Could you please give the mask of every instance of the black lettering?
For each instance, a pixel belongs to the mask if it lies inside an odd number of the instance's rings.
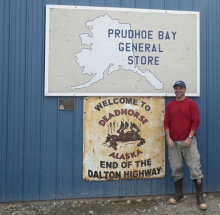
[[[94,171],[93,179],[94,178],[99,178],[99,176],[97,171]]]
[[[129,178],[129,171],[124,171],[124,178],[127,178],[125,177]]]
[[[125,98],[120,98],[119,101],[122,105],[123,104],[125,103]]]
[[[108,174],[109,172],[108,171],[104,171],[105,177],[106,180],[108,178]]]
[[[110,172],[109,175],[110,178],[114,178],[115,176],[114,172]]]
[[[160,174],[160,170],[163,168],[160,167],[158,168],[157,169],[158,173],[156,174]]]
[[[105,101],[102,101],[104,107],[108,106],[107,100],[103,100]]]
[[[148,165],[147,164],[146,160],[141,160],[141,167]]]
[[[136,167],[140,167],[139,166],[140,161],[135,161],[136,165]]]
[[[142,107],[145,105],[143,104],[147,104],[143,101],[140,102],[142,103],[141,106]]]
[[[136,170],[134,171],[133,172],[133,177],[136,178],[138,177],[138,171]]]
[[[145,176],[149,175],[150,177],[151,175],[151,171],[153,170],[149,169],[147,170],[145,170]]]
[[[150,166],[151,164],[151,158],[149,159],[147,159],[147,165]]]
[[[122,162],[121,165],[122,168],[126,168],[127,166],[127,162]]]
[[[131,104],[132,102],[132,98],[128,99],[130,98],[126,98],[126,104]]]
[[[93,177],[93,172],[90,170],[88,170],[88,177]]]
[[[121,172],[115,172],[115,178],[121,178]]]
[[[136,105],[138,104],[138,100],[137,99],[133,99],[133,104]]]
[[[113,103],[111,103],[110,99],[108,99],[108,103],[109,105],[113,105]]]
[[[100,111],[101,107],[102,109],[103,107],[100,102],[96,107],[93,107],[97,110]]]
[[[101,168],[105,168],[105,163],[104,165],[105,162],[104,161],[100,161],[100,166]]]
[[[114,98],[113,101],[114,104],[118,104],[118,98]],[[117,103],[116,101],[117,99]]]
[[[146,105],[145,108],[146,111],[150,111],[151,107],[148,105]]]
[[[152,175],[156,175],[157,173],[156,174],[156,170],[157,169],[153,168]]]
[[[139,170],[139,177],[143,177],[144,175],[144,170]]]

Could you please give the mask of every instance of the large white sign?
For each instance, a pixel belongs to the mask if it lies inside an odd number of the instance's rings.
[[[133,9],[112,8],[47,5],[46,31],[45,88],[45,96],[57,96],[112,95],[147,96],[145,95],[160,96],[173,96],[173,85],[175,81],[182,80],[186,82],[188,96],[199,96],[200,91],[199,72],[199,12],[194,12],[172,11]]]

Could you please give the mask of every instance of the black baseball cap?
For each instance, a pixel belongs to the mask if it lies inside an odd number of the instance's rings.
[[[173,86],[173,87],[177,86],[181,86],[185,88],[186,88],[186,85],[183,81],[179,80],[180,81],[176,81],[174,85]]]

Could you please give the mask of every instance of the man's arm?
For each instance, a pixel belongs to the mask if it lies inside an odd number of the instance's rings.
[[[191,145],[192,139],[190,137],[186,137],[188,138],[184,141],[183,146],[184,147],[189,147]],[[189,136],[192,136],[193,137],[195,133],[194,129],[193,131],[192,129],[189,134]]]
[[[168,103],[165,110],[164,123],[164,127],[166,138],[167,144],[170,149],[173,149],[174,145],[174,144],[171,138],[170,137],[170,123],[169,108],[169,103]]]
[[[195,133],[199,125],[200,121],[199,116],[199,112],[197,104],[193,101],[192,102],[190,110],[191,108],[191,130],[195,131],[193,132]]]
[[[173,141],[170,137],[170,130],[169,129],[165,129],[165,132],[167,144],[170,149],[173,149],[174,145]]]
[[[193,137],[199,125],[199,111],[197,106],[195,102],[193,101],[191,104],[191,124],[192,122],[191,129],[189,135],[190,136],[192,136]],[[183,147],[189,147],[191,145],[192,139],[188,137],[187,138],[184,142],[183,145]]]

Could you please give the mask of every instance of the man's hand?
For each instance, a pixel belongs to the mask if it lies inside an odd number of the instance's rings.
[[[192,140],[192,139],[188,137],[183,143],[183,147],[186,148],[186,147],[190,147]]]
[[[171,138],[167,138],[167,144],[170,149],[173,149],[174,148],[174,144]]]

